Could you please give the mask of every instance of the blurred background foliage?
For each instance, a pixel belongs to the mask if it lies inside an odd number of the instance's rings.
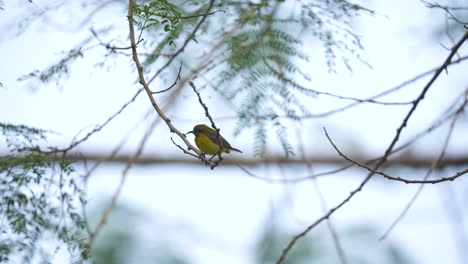
[[[146,215],[144,211],[139,211],[129,204],[118,204],[110,215],[109,220],[96,242],[91,252],[91,260],[97,264],[185,264],[194,262],[191,255],[194,249],[201,246],[215,250],[225,250],[220,248],[206,237],[200,236],[200,232],[193,226],[187,223],[174,221],[163,215]],[[367,222],[359,225],[352,225],[340,231],[340,239],[347,248],[353,250],[347,250],[347,262],[355,264],[371,264],[375,263],[388,264],[414,264],[406,249],[388,239],[379,243],[375,243],[380,231]],[[252,242],[243,254],[248,255],[249,263],[256,264],[272,264],[277,260],[278,254],[296,233],[287,226],[272,218],[268,217],[263,220],[263,226],[249,238]],[[326,264],[339,263],[337,252],[329,233],[326,228],[320,228],[313,234],[306,237],[292,249],[284,263],[291,264],[321,263]],[[91,209],[90,217],[92,222],[101,216],[102,210]]]

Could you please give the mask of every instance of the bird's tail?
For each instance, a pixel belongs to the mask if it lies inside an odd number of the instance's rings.
[[[235,151],[241,153],[243,153],[241,150],[234,148],[231,147],[230,150]]]

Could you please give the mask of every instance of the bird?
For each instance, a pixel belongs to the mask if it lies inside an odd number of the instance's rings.
[[[203,124],[195,125],[192,131],[187,132],[187,134],[192,133],[195,135],[195,142],[200,151],[204,154],[213,155],[213,156],[220,152],[226,153],[230,153],[230,151],[235,151],[241,153],[243,152],[238,149],[231,146],[229,142],[216,132],[217,131]]]

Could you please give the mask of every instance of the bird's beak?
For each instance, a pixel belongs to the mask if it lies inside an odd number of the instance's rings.
[[[191,134],[195,134],[194,131],[188,131],[190,132],[186,132],[186,134],[193,133]]]

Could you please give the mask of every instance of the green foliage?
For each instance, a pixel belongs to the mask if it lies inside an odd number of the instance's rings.
[[[175,40],[179,37],[183,30],[186,24],[182,23],[177,23],[174,28],[169,32],[158,42],[153,50],[152,54],[146,57],[143,63],[146,66],[156,62],[160,56],[160,55],[167,46],[171,46],[171,47],[175,46]]]
[[[134,206],[117,205],[112,212],[112,216],[93,247],[90,258],[94,264],[117,264],[136,263],[181,264],[190,263],[187,256],[187,252],[181,242],[188,239],[188,230],[179,226],[174,226],[173,222],[165,221],[162,216],[152,220],[145,212],[136,210]],[[90,216],[100,217],[102,213],[100,210],[91,210]]]
[[[178,24],[180,23],[182,13],[176,5],[170,3],[166,0],[157,0],[142,4],[136,4],[134,8],[135,24],[142,30],[150,29],[157,26],[161,28],[164,32],[170,33],[166,36],[168,36],[167,43],[170,45],[174,45],[174,38],[179,30]]]
[[[258,156],[262,157],[264,153],[266,148],[267,136],[267,131],[265,127],[265,122],[259,122],[258,126],[256,127],[255,138],[255,143],[254,148],[255,146],[254,152],[255,150],[255,155]]]
[[[290,156],[288,155],[294,155],[294,153],[293,148],[289,142],[288,137],[287,131],[285,126],[279,122],[278,121],[274,123],[275,131],[278,139],[281,145],[286,156],[286,158]]]
[[[171,4],[167,1],[144,1],[143,3],[137,2],[134,9],[134,19],[137,26],[141,31],[141,35],[145,34],[151,36],[146,42],[139,45],[151,50],[150,54],[144,58],[143,65],[148,66],[154,63],[157,63],[164,53],[171,54],[177,47],[177,40],[184,39],[186,33],[192,29],[193,25],[199,18],[198,14],[204,13],[206,1],[171,1]],[[191,39],[196,43],[195,35]]]
[[[2,238],[0,242],[0,262],[4,261],[24,263],[28,263],[44,249],[38,248],[39,241],[58,241],[58,248],[66,244],[72,259],[80,259],[84,256],[83,232],[84,222],[79,211],[76,207],[77,202],[75,197],[81,195],[80,186],[72,176],[74,169],[69,162],[55,153],[42,151],[39,145],[45,142],[48,131],[25,126],[0,123],[0,134],[5,141],[8,153],[0,158],[0,228],[2,232]]]
[[[291,238],[291,234],[287,234],[285,230],[277,229],[273,230],[269,230],[262,235],[256,245],[257,246],[256,253],[256,259],[255,263],[265,263],[263,264],[275,263],[279,256],[278,254],[282,251],[287,240]],[[321,254],[323,254],[323,250],[317,241],[310,239],[305,239],[299,244],[295,246],[289,254],[284,263],[289,264],[296,264],[315,263]]]
[[[210,241],[206,241],[198,236],[198,231],[192,226],[171,219],[167,219],[163,216],[151,217],[143,210],[139,211],[134,205],[126,205],[118,204],[112,214],[108,223],[99,237],[91,253],[93,263],[119,264],[124,263],[149,263],[176,264],[191,263],[189,259],[190,253],[184,250],[188,245],[203,245],[205,249],[212,249],[219,253],[232,249],[218,247]],[[407,256],[408,252],[397,243],[390,241],[377,242],[378,230],[364,224],[341,227],[337,232],[348,263],[411,264],[412,260]],[[260,225],[261,230],[246,248],[245,256],[252,256],[248,263],[264,264],[275,263],[286,244],[295,233],[289,231],[284,223],[273,220],[270,215],[264,225]],[[340,263],[335,246],[325,226],[309,235],[300,239],[285,259],[284,264],[319,263],[323,264],[334,263]],[[91,210],[90,218],[102,216],[100,210]]]
[[[352,245],[354,250],[347,251],[347,255],[350,260],[350,263],[357,263],[370,264],[374,263],[391,264],[407,264],[414,263],[413,259],[408,254],[408,252],[397,243],[389,239],[382,241],[377,241],[381,231],[367,224],[363,224],[361,225],[354,225],[342,232],[341,239],[344,246],[348,245]]]
[[[31,79],[37,79],[43,83],[47,83],[53,80],[55,80],[57,84],[61,78],[70,74],[70,63],[74,61],[78,58],[83,57],[83,54],[80,47],[76,49],[69,50],[66,55],[56,63],[41,71],[37,70],[34,71],[22,76],[17,79],[19,81],[23,81]]]

